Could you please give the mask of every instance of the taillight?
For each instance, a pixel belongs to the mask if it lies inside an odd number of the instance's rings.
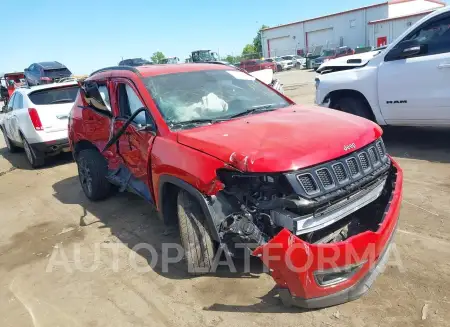
[[[29,108],[28,110],[30,118],[35,129],[38,130],[43,130],[43,127],[38,113],[36,109],[34,108]]]
[[[53,80],[49,77],[41,77],[40,80],[45,81],[50,81]]]

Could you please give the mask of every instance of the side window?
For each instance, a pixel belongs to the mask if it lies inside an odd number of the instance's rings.
[[[442,17],[430,22],[423,25],[417,30],[411,34],[407,36],[404,40],[416,40],[422,45],[426,46],[426,52],[422,55],[430,55],[448,52],[450,52],[450,16],[447,15],[446,17]]]
[[[135,111],[145,106],[141,101],[139,97],[129,85],[122,83],[118,85],[118,101],[120,113],[121,117],[127,118],[131,116]],[[141,113],[137,115],[133,121],[134,122],[139,125],[146,125],[147,123],[145,112],[141,112]]]
[[[101,85],[101,84],[98,86],[99,92],[108,110],[111,111],[111,107],[109,93],[108,89],[106,85]]]
[[[14,100],[13,106],[13,110],[22,109],[23,107],[23,98],[22,94],[18,93],[17,93]]]
[[[13,94],[9,100],[8,102],[7,109],[8,112],[12,110],[13,109],[13,105],[16,97],[16,94]]]

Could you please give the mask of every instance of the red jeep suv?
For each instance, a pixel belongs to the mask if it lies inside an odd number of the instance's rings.
[[[196,275],[213,271],[215,255],[221,251],[232,256],[242,255],[243,249],[259,257],[269,269],[279,289],[280,297],[285,304],[311,308],[324,307],[356,299],[367,291],[387,259],[398,218],[402,191],[402,171],[386,151],[379,126],[368,120],[346,113],[299,105],[243,71],[225,65],[196,63],[190,64],[131,67],[124,66],[101,69],[80,83],[80,90],[69,119],[69,137],[82,188],[88,198],[95,201],[109,197],[113,184],[121,191],[128,190],[137,194],[156,207],[166,225],[178,226],[188,271]]]

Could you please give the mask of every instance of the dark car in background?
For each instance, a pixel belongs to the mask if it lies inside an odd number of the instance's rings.
[[[120,61],[118,65],[121,66],[130,66],[135,67],[147,65],[151,65],[153,64],[152,62],[142,58],[134,58],[130,59],[127,59]]]
[[[59,62],[55,61],[47,62],[32,63],[29,67],[24,69],[25,80],[29,86],[33,86],[38,85],[52,83],[64,78],[70,77],[72,74],[70,70],[64,65]]]
[[[251,59],[253,60],[245,60],[240,62],[239,67],[247,71],[248,72],[252,72],[265,69],[272,69],[275,73],[277,70],[276,64],[272,62],[268,62],[261,60],[255,59]]]
[[[355,52],[352,48],[345,46],[334,49],[326,49],[322,51],[321,56],[313,60],[312,67],[315,71],[316,70],[320,67],[321,64],[328,61],[329,60],[354,54]]]

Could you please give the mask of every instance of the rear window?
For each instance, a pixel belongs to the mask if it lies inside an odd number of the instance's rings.
[[[77,84],[73,86],[55,88],[40,90],[30,93],[28,96],[32,103],[36,105],[46,105],[66,103],[72,103],[75,101],[77,94],[79,88]]]
[[[44,70],[44,74],[46,77],[55,78],[67,77],[71,76],[71,71],[66,68],[61,68],[63,69],[58,69]]]

